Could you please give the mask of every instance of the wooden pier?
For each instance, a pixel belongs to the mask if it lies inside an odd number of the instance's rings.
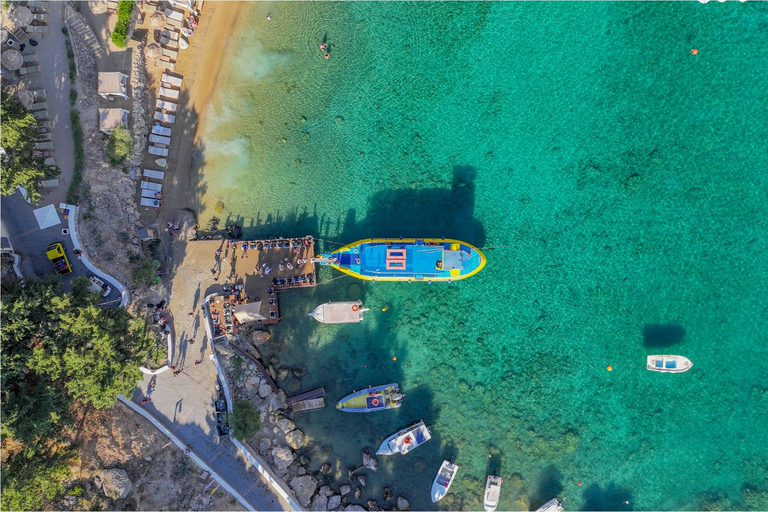
[[[325,407],[325,398],[324,400],[325,391],[324,387],[322,387],[288,398],[286,402],[291,412],[298,412],[319,409]]]

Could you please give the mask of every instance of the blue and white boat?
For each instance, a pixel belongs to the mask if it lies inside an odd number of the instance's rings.
[[[673,355],[649,355],[647,358],[647,369],[653,371],[668,373],[682,373],[691,369],[693,365],[691,361],[683,356]]]
[[[400,407],[401,402],[405,395],[400,393],[397,383],[375,386],[356,391],[346,396],[337,402],[337,409],[346,412],[351,412],[364,413],[396,408]]]
[[[379,455],[392,455],[397,453],[406,454],[431,439],[431,434],[422,420],[415,424],[392,435],[383,441],[376,453]]]

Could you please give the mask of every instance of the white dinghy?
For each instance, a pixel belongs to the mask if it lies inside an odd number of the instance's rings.
[[[431,439],[431,434],[422,420],[417,423],[390,436],[384,440],[376,453],[379,455],[392,455],[397,453],[406,454],[410,451]]]
[[[346,301],[342,302],[329,302],[316,307],[310,315],[318,321],[322,323],[334,324],[357,323],[363,321],[363,312],[369,311],[369,308],[362,308],[362,301]]]
[[[447,493],[456,475],[459,466],[447,460],[444,460],[434,480],[431,491],[432,502],[435,503],[442,499]]]
[[[486,512],[495,512],[498,505],[500,494],[500,489],[503,482],[502,478],[497,476],[489,475],[487,480],[484,497],[484,508]]]
[[[649,355],[647,358],[647,369],[653,371],[668,373],[682,373],[691,369],[693,365],[691,361],[683,356],[673,355]]]

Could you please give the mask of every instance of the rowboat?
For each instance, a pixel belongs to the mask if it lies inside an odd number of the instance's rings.
[[[500,494],[500,489],[503,482],[503,478],[489,474],[486,484],[484,498],[484,508],[486,512],[494,512],[498,505]]]
[[[365,240],[361,240],[315,258],[315,262],[328,265],[344,273],[360,279],[374,281],[409,281],[448,282],[467,278],[479,272],[486,265],[486,259],[482,252],[470,244],[458,240],[437,238],[403,239],[372,238]]]
[[[396,408],[400,407],[402,399],[406,396],[399,392],[398,383],[389,384],[371,387],[356,391],[346,396],[337,402],[336,407],[340,410],[346,412],[354,412],[363,413]]]
[[[668,373],[682,373],[691,369],[693,365],[691,361],[683,356],[673,355],[649,355],[647,358],[647,370]]]
[[[536,512],[564,512],[562,504],[557,498],[553,498],[538,508]]]
[[[436,503],[446,495],[456,475],[459,466],[447,460],[444,460],[434,480],[431,491],[432,497],[432,502]]]
[[[316,307],[309,316],[311,316],[321,323],[335,324],[354,323],[360,323],[363,319],[363,312],[369,311],[369,308],[362,308],[362,301],[345,301],[343,302],[329,302]]]
[[[390,436],[382,442],[377,452],[378,455],[392,455],[398,453],[405,454],[431,439],[431,435],[423,420]]]

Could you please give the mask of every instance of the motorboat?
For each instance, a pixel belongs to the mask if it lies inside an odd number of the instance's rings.
[[[392,455],[397,453],[406,454],[431,439],[431,434],[422,420],[417,423],[398,432],[390,436],[383,441],[376,453],[379,455]]]
[[[647,370],[668,373],[682,373],[691,369],[693,365],[691,361],[683,356],[675,355],[649,355],[647,358]]]
[[[364,413],[396,408],[400,407],[401,402],[405,395],[400,393],[398,384],[394,383],[383,385],[370,387],[356,391],[346,396],[337,402],[336,407],[340,410],[346,412],[355,412]]]
[[[562,506],[562,502],[557,499],[558,498],[553,498],[538,508],[536,512],[565,512]]]
[[[369,308],[362,308],[362,301],[345,301],[343,302],[329,302],[316,307],[309,315],[322,323],[335,324],[358,323],[363,320],[363,312],[369,311]]]
[[[486,512],[494,512],[498,505],[500,494],[500,490],[503,480],[500,476],[489,475],[486,484],[484,498],[484,508]]]
[[[486,265],[486,258],[480,250],[470,244],[458,240],[438,238],[372,238],[358,241],[317,257],[314,261],[318,263],[328,265],[342,272],[357,278],[370,281],[447,282],[468,278],[479,272]]]
[[[447,493],[456,475],[459,466],[447,460],[444,460],[434,480],[431,491],[432,502],[435,503],[442,499]]]

